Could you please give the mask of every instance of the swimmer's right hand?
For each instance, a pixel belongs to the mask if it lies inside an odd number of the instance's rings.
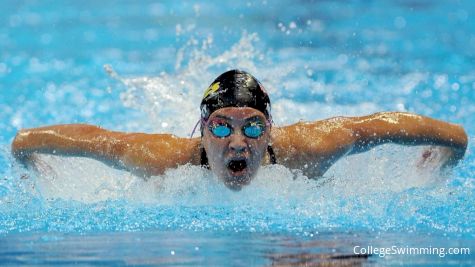
[[[30,149],[28,149],[28,143],[26,139],[27,133],[24,129],[18,133],[12,143],[11,152],[15,159],[22,165],[27,169],[32,170],[38,173],[43,174],[47,174],[54,173],[52,169],[47,163],[40,159],[37,153],[34,152]],[[21,177],[27,177],[26,175]]]
[[[37,156],[31,153],[26,153],[20,152],[18,153],[13,153],[14,158],[15,156],[16,161],[20,163],[24,167],[29,169],[33,167],[34,169],[36,158],[37,160]]]

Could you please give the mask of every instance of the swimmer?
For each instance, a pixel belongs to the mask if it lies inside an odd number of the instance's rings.
[[[182,138],[169,134],[126,133],[106,130],[96,126],[80,124],[59,125],[20,130],[13,141],[12,150],[14,157],[24,164],[34,164],[35,152],[65,156],[78,156],[94,158],[114,167],[124,169],[144,177],[164,174],[167,169],[187,164],[200,165],[211,170],[229,189],[238,190],[250,183],[260,166],[264,164],[280,164],[291,169],[298,169],[309,178],[316,178],[323,175],[337,160],[344,156],[363,152],[381,144],[390,143],[405,145],[431,145],[443,147],[444,154],[442,163],[443,167],[454,166],[464,155],[467,145],[467,135],[461,126],[414,114],[399,112],[383,112],[361,117],[338,117],[312,122],[300,122],[284,127],[274,127],[272,123],[270,99],[264,88],[258,80],[247,72],[236,70],[230,70],[217,77],[205,92],[201,103],[200,138]],[[423,154],[424,159],[429,158],[434,149]]]

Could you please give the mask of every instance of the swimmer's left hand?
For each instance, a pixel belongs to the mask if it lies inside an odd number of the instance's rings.
[[[430,146],[429,148],[423,151],[422,156],[416,166],[420,169],[425,169],[429,168],[433,170],[439,169],[440,171],[452,168],[460,161],[461,156],[456,153],[453,148],[440,146]]]

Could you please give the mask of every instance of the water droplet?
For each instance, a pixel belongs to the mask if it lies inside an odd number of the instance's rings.
[[[460,86],[458,83],[453,83],[451,86],[451,88],[452,90],[457,91],[459,90]]]
[[[394,25],[397,29],[401,29],[405,28],[406,24],[406,19],[405,21],[404,17],[399,16],[394,19]]]
[[[6,64],[2,63],[0,63],[0,74],[5,73],[6,73],[8,69]]]

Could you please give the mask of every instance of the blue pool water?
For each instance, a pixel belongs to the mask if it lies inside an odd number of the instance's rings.
[[[7,1],[0,2],[0,202],[0,265],[57,265],[79,264],[86,265],[289,265],[345,264],[382,265],[415,264],[475,265],[475,167],[473,149],[475,124],[475,2],[412,0],[373,1],[259,1],[218,3],[213,1],[188,2],[170,1]],[[189,135],[199,115],[198,104],[203,91],[217,75],[230,68],[240,68],[250,71],[265,85],[271,96],[275,123],[279,126],[302,120],[314,120],[335,116],[353,116],[388,110],[407,111],[463,124],[469,136],[469,146],[464,161],[450,173],[440,174],[430,168],[422,169],[415,166],[424,148],[384,145],[367,153],[342,159],[320,179],[312,180],[282,166],[263,167],[253,183],[240,192],[230,192],[208,172],[195,166],[183,166],[147,181],[88,159],[41,156],[40,174],[27,171],[17,164],[10,155],[10,144],[17,130],[50,124],[89,123],[115,130],[146,132],[170,132],[184,137]],[[354,246],[396,247],[470,248],[471,255],[356,255]]]

